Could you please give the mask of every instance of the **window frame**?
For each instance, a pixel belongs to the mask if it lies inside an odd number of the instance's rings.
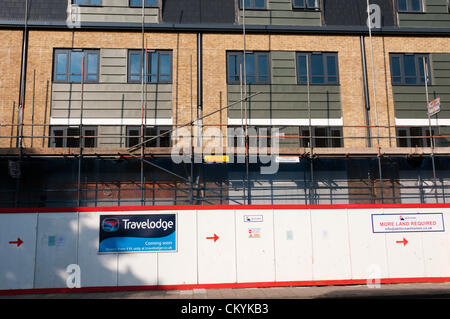
[[[267,10],[268,8],[267,0],[264,0],[264,6],[263,8],[255,6],[255,1],[257,0],[249,0],[250,2],[250,6],[245,6],[245,10]],[[243,4],[242,6],[244,0],[238,0],[238,5],[240,10],[243,10]]]
[[[312,138],[313,148],[344,148],[343,126],[312,126],[312,137],[310,137],[309,126],[300,126],[299,131],[300,135],[299,142],[300,147],[309,148],[310,138]],[[321,136],[316,134],[318,129],[326,129],[326,136]],[[328,146],[324,146],[320,145],[320,141],[324,141]],[[333,133],[338,132],[340,136],[334,136]],[[308,133],[303,135],[306,131]]]
[[[146,2],[146,0],[142,0],[140,1],[144,1],[144,8],[159,8],[160,6],[160,1],[158,0],[154,0],[156,1],[156,5],[153,5],[149,6],[145,4]],[[132,0],[129,0],[128,3],[129,7],[132,8],[142,8],[142,4],[140,5],[132,5]]]
[[[409,127],[397,127],[396,130],[397,147],[401,148],[405,148],[407,147],[411,148],[416,147],[431,147],[431,140],[428,136],[429,136],[429,127],[421,126],[411,126]],[[431,136],[436,136],[436,134],[440,130],[435,126],[431,127]],[[421,129],[421,135],[411,135],[411,129]],[[412,142],[414,141],[418,141],[420,145]],[[400,132],[407,133],[404,135]]]
[[[428,85],[433,85],[432,76],[431,61],[430,54],[426,53],[390,53],[389,61],[390,61],[391,82],[392,86],[425,86],[425,74],[424,75],[424,83],[421,82],[421,72],[424,73],[420,65],[420,60],[424,57],[426,57],[428,72],[427,76],[428,78]],[[404,60],[405,56],[414,56],[415,69],[416,75],[415,74],[416,83],[407,83],[407,78],[413,78],[412,76],[405,76],[405,62]],[[394,75],[394,67],[393,58],[399,58],[400,62],[400,76]],[[394,81],[394,78],[400,78],[400,82]]]
[[[308,2],[311,0],[304,0],[304,6],[302,6],[296,5],[296,0],[292,0],[292,8],[295,10],[303,10],[318,11],[321,9],[320,2],[319,0],[313,0],[317,4],[313,7],[309,6]]]
[[[99,83],[100,77],[100,49],[55,49],[53,57],[53,83],[64,83],[68,84],[72,83],[77,84],[81,84],[81,78],[82,74],[76,73],[71,73],[71,65],[72,53],[78,52],[82,52],[85,57],[84,62],[83,68],[84,72],[84,76],[83,83]],[[58,64],[57,57],[61,54],[65,54],[66,58],[65,73],[57,73],[57,62]],[[96,73],[89,73],[89,54],[94,54],[97,56]],[[70,77],[74,75],[80,75],[80,81],[72,81]],[[88,76],[96,75],[96,80],[90,80]],[[63,79],[58,79],[58,75],[63,75],[66,77]]]
[[[147,75],[146,84],[173,84],[173,50],[147,50]],[[129,49],[127,56],[127,83],[142,83],[142,72],[144,59],[142,56],[142,49]],[[169,68],[169,74],[161,74],[161,54],[168,54],[170,63]],[[135,74],[131,73],[131,55],[140,55],[139,64],[139,74]],[[150,73],[151,63],[149,63],[151,60],[151,55],[149,55],[154,53],[158,54],[158,59],[157,61],[158,65],[158,69],[157,73]],[[161,76],[169,76],[169,80],[161,80]],[[157,81],[152,83],[151,78],[156,75]],[[138,80],[133,79],[131,78],[136,76],[140,76]]]
[[[96,148],[98,144],[98,126],[87,125],[87,126],[82,125],[82,132],[81,136],[84,136],[79,138],[79,135],[68,135],[68,131],[71,129],[80,129],[80,126],[75,125],[73,126],[65,126],[58,125],[50,127],[50,131],[49,148],[76,148],[80,147],[80,138],[82,141],[82,148]],[[90,138],[94,140],[94,146],[86,146],[86,139],[88,138],[85,131],[88,131],[93,129],[95,136]],[[72,138],[73,139],[78,139],[78,146],[68,146],[68,140]],[[56,146],[57,142],[57,139],[61,139],[62,143],[62,146]],[[62,135],[55,135],[55,131],[62,131]]]
[[[141,135],[141,126],[131,125],[126,126],[126,147],[128,148],[133,147],[142,142],[140,141]],[[145,143],[147,148],[164,147],[172,147],[172,134],[168,133],[162,137],[159,137],[151,142],[156,142],[155,146],[148,145],[149,142]],[[147,135],[147,130],[152,129],[156,129],[156,134],[154,136],[158,136],[164,132],[162,131],[169,131],[173,129],[169,126],[150,126],[148,125],[144,127],[145,131],[144,141],[152,137],[153,135]],[[166,139],[164,138],[168,138],[169,146],[161,146],[162,139]],[[130,142],[130,138],[137,138],[138,142],[135,144]],[[137,131],[139,135],[130,135],[131,130]]]
[[[296,52],[296,67],[297,85],[307,85],[308,81],[302,81],[301,78],[306,76],[309,78],[309,85],[317,85],[336,86],[340,86],[339,65],[339,59],[338,52]],[[322,55],[322,61],[324,69],[324,73],[323,75],[324,79],[324,83],[313,83],[313,77],[319,77],[312,75],[312,64],[311,57],[314,55]],[[309,74],[300,74],[299,57],[306,57],[309,64]],[[327,57],[331,56],[335,58],[335,69],[336,75],[330,75],[328,72],[328,68]],[[328,80],[331,77],[336,77],[336,82]]]
[[[423,0],[418,0],[420,4],[420,9],[418,10],[412,10],[412,1],[415,1],[413,0],[405,0],[406,2],[406,9],[404,10],[400,10],[399,5],[399,0],[397,0],[397,12],[400,13],[425,13],[425,8]]]
[[[254,75],[247,74],[246,77],[247,85],[267,85],[271,84],[271,55],[269,51],[246,51],[246,55],[255,55],[255,71]],[[230,74],[230,56],[237,57],[237,66],[242,65],[242,73],[244,72],[243,67],[243,61],[244,51],[226,51],[227,75],[227,84],[240,84],[241,81],[240,76],[241,78],[240,69],[236,75],[236,73]],[[259,66],[257,62],[259,56],[265,56],[267,59],[267,75],[261,75],[259,72]],[[249,83],[249,78],[253,78],[252,77],[256,79],[253,83]],[[237,80],[231,80],[231,76],[238,78]],[[266,81],[259,79],[262,77],[267,77]],[[246,71],[248,72],[248,68]]]

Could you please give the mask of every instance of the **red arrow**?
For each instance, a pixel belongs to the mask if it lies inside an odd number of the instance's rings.
[[[214,243],[215,242],[219,239],[219,235],[218,237],[215,233],[214,236],[215,237],[206,237],[206,239],[211,240],[209,239],[214,239]]]
[[[403,243],[405,247],[408,242],[404,237],[402,241],[396,241],[396,243]]]
[[[16,244],[18,248],[23,242],[20,238],[19,239],[18,237],[17,241],[10,241],[9,244]]]

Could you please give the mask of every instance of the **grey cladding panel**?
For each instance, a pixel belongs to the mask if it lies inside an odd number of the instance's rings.
[[[255,25],[274,25],[297,26],[319,26],[322,24],[321,19],[321,12],[317,11],[293,9],[292,4],[292,0],[267,0],[267,10],[246,10],[245,15],[245,23]],[[243,10],[239,10],[239,23],[243,24]]]
[[[85,84],[83,98],[83,118],[141,118],[141,86],[138,84]],[[79,118],[81,106],[81,86],[78,84],[68,84],[54,83],[52,94],[52,117],[57,118]],[[147,117],[165,119],[171,118],[172,110],[172,84],[147,84]]]

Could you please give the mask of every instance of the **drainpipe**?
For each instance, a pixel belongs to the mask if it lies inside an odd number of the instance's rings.
[[[362,63],[363,75],[364,89],[365,101],[366,119],[367,131],[367,139],[368,147],[372,147],[371,139],[370,120],[370,105],[369,94],[368,85],[367,72],[366,53],[364,40],[364,36],[360,36],[361,50]]]
[[[202,33],[198,33],[197,36],[197,119],[202,119],[203,109],[203,89],[202,80],[203,82],[202,75]],[[203,120],[197,120],[197,137],[198,135],[197,146],[202,148],[202,126]]]
[[[25,0],[25,7],[24,28],[22,50],[21,72],[20,89],[19,103],[18,112],[18,123],[19,125],[17,129],[17,134],[18,138],[17,143],[17,147],[20,148],[20,158],[22,154],[23,140],[23,128],[25,96],[26,76],[26,72],[28,40],[28,0]]]

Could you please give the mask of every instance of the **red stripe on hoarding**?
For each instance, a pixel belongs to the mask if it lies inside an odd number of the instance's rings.
[[[152,290],[181,290],[204,289],[262,288],[281,287],[323,286],[344,285],[364,285],[368,283],[368,279],[349,279],[347,280],[331,280],[309,281],[266,282],[244,283],[201,284],[166,285],[150,286],[97,287],[71,288],[27,289],[0,290],[0,295],[12,295],[35,294],[43,294],[82,293],[107,292],[141,291]],[[416,278],[388,278],[380,279],[380,284],[415,283],[439,283],[450,282],[450,277],[420,277]]]

